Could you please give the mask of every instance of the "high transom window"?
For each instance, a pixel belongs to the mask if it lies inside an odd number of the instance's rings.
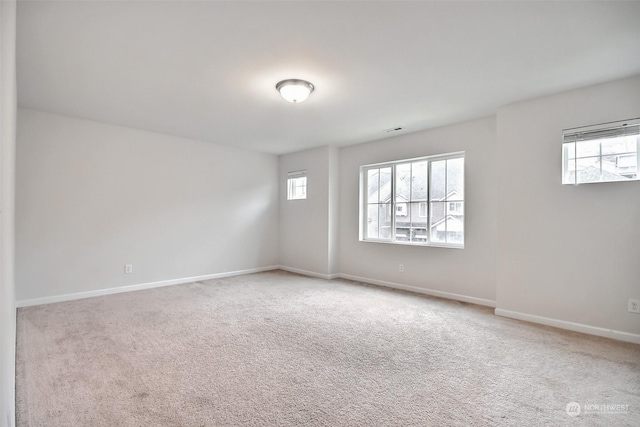
[[[602,182],[640,180],[638,172],[640,145],[640,119],[623,121],[563,130],[563,184],[576,184]]]
[[[299,171],[288,172],[287,183],[287,199],[292,200],[307,199],[307,170],[299,170]]]

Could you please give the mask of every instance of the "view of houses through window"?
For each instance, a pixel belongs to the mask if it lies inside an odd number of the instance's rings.
[[[448,245],[461,247],[464,243],[464,153],[456,153],[447,155],[427,157],[361,167],[363,183],[363,203],[361,213],[363,225],[362,240],[429,245]]]
[[[563,132],[563,184],[575,184],[599,182],[624,181],[640,179],[638,172],[640,145],[640,120],[635,119],[627,121],[611,123],[581,128],[570,129]]]

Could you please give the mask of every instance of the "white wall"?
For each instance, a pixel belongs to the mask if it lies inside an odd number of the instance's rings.
[[[189,277],[271,266],[278,264],[278,158],[274,156],[213,144],[29,110],[19,109],[18,114],[17,188],[17,265],[16,276],[18,301]],[[134,274],[124,275],[124,264],[133,264]]]
[[[561,129],[640,117],[640,76],[518,103],[501,108],[498,113],[498,150],[499,202],[504,208],[498,210],[499,232],[497,289],[497,312],[505,310],[640,335],[640,316],[627,312],[627,298],[640,298],[640,182],[603,183],[574,186],[561,184]]]
[[[344,148],[340,150],[340,235],[339,272],[346,275],[403,285],[450,294],[462,295],[490,305],[495,301],[496,209],[496,158],[495,147],[496,133],[494,116],[473,121]],[[359,242],[359,167],[366,164],[447,153],[465,150],[466,217],[465,246],[464,250],[456,249]],[[405,267],[405,273],[400,273],[398,267],[402,263]]]
[[[337,209],[335,191],[337,183],[337,170],[335,166],[337,159],[337,148],[327,146],[280,156],[280,264],[285,268],[295,271],[301,271],[324,277],[334,274],[336,266],[335,243],[337,231],[336,216]],[[287,173],[299,170],[307,170],[307,198],[300,200],[287,200]]]
[[[0,6],[0,425],[11,427],[15,421],[15,345],[16,331],[14,269],[14,232],[15,150],[16,116],[15,34],[16,30],[16,1],[1,1]]]

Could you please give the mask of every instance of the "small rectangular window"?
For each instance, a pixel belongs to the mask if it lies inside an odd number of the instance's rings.
[[[361,240],[368,241],[425,245],[464,247],[464,153],[452,153],[444,155],[418,158],[365,166],[361,166],[361,219],[362,223]]]
[[[299,171],[288,172],[287,189],[288,189],[287,198],[288,200],[292,200],[307,199],[307,170],[301,170]]]
[[[563,184],[574,184],[636,180],[640,179],[638,172],[640,145],[640,118],[623,121],[563,130]]]

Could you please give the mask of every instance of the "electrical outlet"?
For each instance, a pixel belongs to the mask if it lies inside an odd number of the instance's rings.
[[[629,299],[628,302],[628,311],[634,313],[639,313],[640,315],[640,300],[636,299]]]
[[[404,273],[404,264],[399,264],[399,272]]]
[[[133,272],[133,268],[132,264],[128,264],[126,265],[125,266],[125,274],[131,274]]]

